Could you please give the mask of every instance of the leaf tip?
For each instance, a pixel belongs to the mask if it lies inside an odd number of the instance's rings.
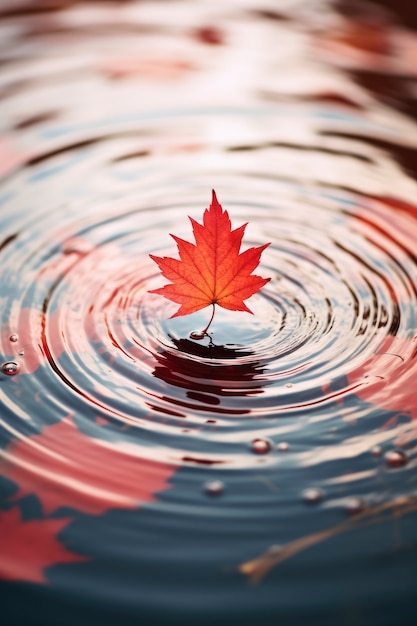
[[[212,199],[210,209],[213,210],[219,211],[219,209],[221,213],[223,212],[222,207],[218,201],[217,198],[216,193],[214,189],[212,189]]]

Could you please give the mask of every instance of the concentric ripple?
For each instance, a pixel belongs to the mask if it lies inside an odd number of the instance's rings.
[[[382,202],[342,191],[333,196],[318,187],[270,182],[260,204],[263,180],[255,178],[238,192],[235,179],[222,174],[220,197],[236,225],[249,221],[247,246],[273,242],[263,256],[260,272],[271,277],[270,283],[250,300],[254,315],[217,309],[210,337],[198,342],[189,336],[207,323],[208,309],[187,317],[170,319],[176,305],[150,292],[165,280],[156,270],[148,254],[175,255],[175,247],[168,233],[191,238],[188,214],[198,219],[207,204],[208,193],[201,180],[192,204],[185,192],[177,189],[175,205],[141,198],[142,207],[135,207],[132,198],[119,206],[104,206],[85,221],[76,209],[66,230],[42,232],[42,241],[53,241],[53,248],[42,246],[42,256],[12,251],[20,256],[19,274],[36,275],[22,290],[21,303],[37,300],[37,305],[10,311],[2,348],[5,358],[15,361],[22,372],[34,372],[41,364],[46,374],[45,386],[51,406],[64,404],[68,413],[81,412],[86,420],[114,420],[121,428],[130,426],[128,439],[153,439],[166,449],[166,457],[179,462],[200,447],[216,458],[232,433],[236,441],[245,442],[249,448],[254,431],[258,437],[280,438],[284,417],[288,433],[319,413],[327,420],[339,417],[339,404],[367,394],[388,377],[391,398],[400,397],[415,371],[414,350],[415,325],[412,238],[407,235],[416,227],[413,213],[399,212],[397,232],[391,232],[391,210]],[[258,461],[238,447],[220,455],[223,463],[252,465]],[[372,359],[386,351],[393,355],[388,365],[374,367]],[[193,433],[191,443],[184,443],[184,432]],[[208,432],[203,425],[216,423],[216,430]],[[169,190],[169,181],[158,183]],[[21,339],[10,342],[13,334]],[[207,179],[216,179],[214,171]]]
[[[156,614],[155,624],[184,623],[254,624],[293,620],[295,624],[349,623],[340,607],[368,616],[367,594],[384,598],[368,625],[383,626],[384,606],[395,609],[399,595],[392,585],[393,571],[406,571],[400,594],[406,609],[414,602],[415,565],[406,549],[392,561],[392,518],[415,517],[417,334],[416,182],[412,163],[417,141],[414,120],[356,85],[339,58],[334,68],[318,49],[314,68],[310,57],[317,43],[317,25],[293,1],[284,12],[236,3],[225,8],[202,2],[174,4],[178,13],[165,15],[158,3],[127,3],[122,10],[104,6],[65,8],[44,18],[7,13],[9,40],[21,43],[1,51],[5,68],[0,95],[8,102],[0,200],[0,536],[10,537],[0,557],[0,590],[50,583],[48,626],[60,614],[67,626],[91,611],[93,623],[127,626]],[[192,240],[189,216],[200,222],[213,188],[235,227],[248,223],[242,249],[270,242],[257,273],[272,280],[247,302],[254,315],[217,308],[209,337],[193,338],[209,321],[210,308],[188,316],[171,318],[177,306],[152,291],[166,282],[148,255],[176,256],[171,234]],[[294,71],[301,65],[308,82],[295,86],[288,75],[288,62]],[[416,536],[413,524],[404,525],[404,544],[415,546]],[[271,52],[278,39],[288,56]],[[327,19],[343,18],[327,7]],[[115,54],[124,45],[129,57]],[[27,600],[37,606],[37,591]],[[31,623],[24,614],[18,626]],[[18,546],[29,546],[21,558]]]

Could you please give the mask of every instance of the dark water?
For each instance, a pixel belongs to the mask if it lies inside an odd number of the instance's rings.
[[[0,612],[5,626],[172,624],[328,624],[376,626],[407,623],[417,607],[417,281],[416,36],[411,18],[397,2],[396,11],[365,3],[228,1],[111,3],[19,2],[1,3],[0,96],[2,135],[0,146],[0,419]],[[246,247],[270,243],[258,272],[272,280],[248,302],[255,315],[217,309],[209,339],[193,342],[189,334],[206,326],[210,310],[170,320],[176,305],[148,291],[165,283],[148,254],[176,255],[170,233],[191,240],[189,215],[200,221],[213,187],[236,227],[248,221]]]

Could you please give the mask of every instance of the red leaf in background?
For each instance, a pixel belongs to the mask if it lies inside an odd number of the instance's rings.
[[[59,533],[71,520],[67,519],[50,519],[22,521],[19,509],[15,507],[8,511],[0,511],[0,579],[7,580],[29,581],[39,583],[47,583],[43,569],[61,563],[87,561],[86,557],[69,552],[59,541],[56,537]]]
[[[190,218],[196,243],[191,243],[172,235],[177,244],[180,260],[168,257],[150,256],[158,265],[164,277],[172,282],[150,292],[162,295],[181,306],[172,317],[186,315],[215,304],[230,310],[246,311],[252,313],[243,301],[260,290],[270,279],[252,275],[252,271],[259,265],[261,253],[269,244],[239,252],[246,224],[232,231],[229,214],[219,205],[214,189],[210,208],[205,210],[202,225]]]
[[[12,442],[4,452],[4,460],[0,465],[0,473],[19,485],[19,490],[12,499],[20,498],[33,493],[41,500],[44,511],[48,514],[62,507],[69,507],[91,514],[100,514],[113,508],[134,509],[142,502],[151,502],[156,500],[154,494],[167,488],[167,482],[176,469],[174,466],[140,457],[135,452],[134,447],[127,449],[104,441],[89,437],[78,430],[71,418],[67,418],[55,424],[47,427],[38,435],[19,441]]]
[[[416,383],[417,377],[417,337],[404,339],[388,336],[383,342],[378,353],[371,357],[359,368],[350,373],[348,377],[349,383],[355,387],[354,393],[364,400],[386,410],[409,416],[413,420],[417,420]]]

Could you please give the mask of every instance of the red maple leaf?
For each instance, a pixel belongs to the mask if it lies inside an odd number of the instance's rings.
[[[9,444],[3,454],[4,459],[0,466],[0,473],[19,485],[19,490],[13,497],[14,499],[35,493],[42,503],[44,511],[49,514],[61,507],[69,507],[91,514],[100,514],[112,508],[133,509],[143,502],[151,502],[156,500],[154,494],[167,488],[167,481],[175,471],[175,466],[140,457],[141,449],[125,448],[87,436],[78,430],[70,417],[51,426],[45,427],[41,434]]]
[[[218,305],[226,309],[252,313],[243,301],[260,290],[271,279],[252,275],[252,271],[259,265],[261,253],[270,243],[240,253],[241,242],[247,223],[232,231],[229,215],[220,205],[213,190],[212,202],[209,208],[204,211],[203,226],[190,217],[195,241],[195,245],[171,234],[177,244],[180,259],[150,255],[159,267],[164,277],[172,282],[151,292],[165,297],[181,306],[172,317],[190,314],[211,305]]]
[[[18,506],[8,511],[0,511],[0,580],[10,580],[29,581],[39,583],[47,583],[43,569],[56,564],[61,563],[87,561],[86,557],[69,552],[56,538],[57,534],[72,520],[66,519],[47,519],[22,521]]]

